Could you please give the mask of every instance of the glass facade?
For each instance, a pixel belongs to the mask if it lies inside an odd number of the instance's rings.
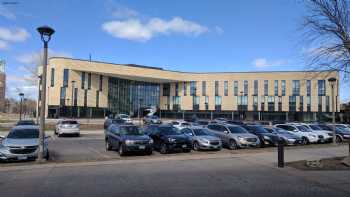
[[[300,81],[298,80],[293,80],[292,83],[292,92],[293,96],[299,96],[300,94]]]
[[[68,69],[64,69],[63,74],[63,87],[68,87],[69,75],[69,70]]]
[[[325,80],[318,80],[318,95],[321,96],[325,96],[326,92],[325,84]]]
[[[238,81],[234,81],[234,96],[238,96]]]
[[[258,94],[258,80],[254,80],[254,94],[253,95],[257,96]]]
[[[286,82],[287,81],[283,80],[281,82],[281,90],[282,96],[285,96],[286,94]]]
[[[277,96],[278,96],[278,80],[275,80],[274,83],[274,95]]]
[[[103,85],[103,75],[100,75],[99,78],[99,91],[102,91],[103,87],[102,89]]]
[[[215,81],[215,96],[219,96],[219,81]]]
[[[243,92],[246,97],[248,94],[248,81],[246,80],[244,80],[244,92]]]
[[[268,80],[264,80],[264,95],[267,96],[268,96]]]
[[[90,91],[91,87],[91,77],[92,77],[91,73],[88,73],[88,88]]]
[[[228,96],[228,81],[224,81],[224,96]]]
[[[311,80],[307,80],[306,83],[307,92],[307,96],[311,96]]]
[[[183,82],[183,95],[186,96],[187,96],[187,82]]]
[[[81,72],[81,89],[85,89],[86,74],[85,72]]]
[[[160,88],[159,84],[146,82],[142,82],[123,79],[111,77],[109,77],[108,82],[109,87],[108,92],[108,109],[113,113],[124,113],[132,115],[137,114],[139,107],[143,108],[150,107],[159,107],[159,102],[160,94],[159,96]],[[170,92],[170,83],[169,85],[169,94]],[[164,88],[164,83],[163,88]]]
[[[191,81],[190,84],[190,95],[192,96],[196,96],[196,88],[197,90],[196,86],[196,84],[197,86],[196,81]]]
[[[206,81],[202,81],[202,96],[206,96]]]
[[[51,87],[54,87],[55,71],[55,69],[53,68],[51,68],[51,85],[50,83]],[[41,80],[40,83],[41,85]]]

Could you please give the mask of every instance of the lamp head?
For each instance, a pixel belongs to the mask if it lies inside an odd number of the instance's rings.
[[[336,78],[332,77],[328,79],[328,82],[332,85],[334,85],[337,80]]]
[[[48,26],[40,26],[42,27],[38,27],[37,30],[40,33],[42,41],[45,42],[49,42],[51,38],[51,35],[54,34],[55,30]]]
[[[20,98],[21,97],[24,97],[24,93],[19,93]]]

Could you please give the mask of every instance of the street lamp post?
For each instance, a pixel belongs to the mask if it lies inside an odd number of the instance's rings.
[[[39,131],[39,145],[38,160],[39,162],[43,161],[44,155],[43,156],[44,152],[45,129],[45,121],[46,101],[46,81],[48,58],[48,43],[50,40],[52,35],[55,31],[51,28],[47,26],[43,26],[36,29],[39,33],[44,44],[43,58],[42,73],[42,82],[41,87],[42,85],[41,98],[40,116]]]
[[[74,95],[75,81],[73,80],[71,81],[72,85],[72,92],[71,99],[72,97],[71,104],[71,118],[73,118],[73,113],[74,99]]]
[[[22,114],[23,106],[22,108],[23,103],[24,93],[19,93],[20,99],[20,115],[19,120],[22,120]]]
[[[332,91],[331,93],[332,97],[332,119],[333,129],[332,127],[333,131],[333,144],[336,144],[336,139],[335,124],[335,107],[334,103],[335,105],[334,98],[334,87],[336,83],[337,79],[333,77],[332,77],[328,79],[328,81],[331,87]]]

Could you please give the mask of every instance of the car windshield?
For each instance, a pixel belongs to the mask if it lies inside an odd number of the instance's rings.
[[[323,130],[326,130],[331,131],[332,129],[332,128],[326,125],[316,125]]]
[[[260,126],[247,126],[249,127],[257,133],[268,133],[268,131],[262,127]]]
[[[344,129],[346,129],[349,128],[344,125],[336,125],[336,127]]]
[[[78,122],[73,120],[71,121],[62,121],[61,125],[62,124],[78,124]]]
[[[23,120],[25,121],[20,121],[16,124],[19,125],[34,125],[35,124],[34,121],[30,120]]]
[[[230,126],[228,127],[231,133],[248,133],[247,130],[241,127],[237,126]]]
[[[305,132],[310,132],[310,131],[307,127],[300,125],[297,126],[297,127],[300,131]]]
[[[284,135],[289,134],[291,134],[289,132],[283,129],[277,128],[275,128],[274,131],[279,134],[286,134]]]
[[[121,118],[128,118],[130,116],[123,114],[118,116]]]
[[[11,130],[7,137],[7,138],[16,139],[27,139],[38,138],[39,136],[39,130],[37,129],[15,129]]]
[[[158,119],[158,117],[156,116],[151,116],[148,118],[153,119]]]
[[[124,126],[120,127],[120,133],[124,135],[143,135],[143,132],[142,131],[137,128],[139,127],[133,126]]]
[[[177,129],[175,127],[167,126],[162,126],[164,127],[159,127],[160,132],[165,135],[178,135],[182,133]]]
[[[193,130],[196,136],[203,136],[210,135],[210,133],[205,129],[195,129]]]
[[[320,126],[314,125],[309,125],[311,129],[316,130],[322,130],[322,128],[318,127]]]

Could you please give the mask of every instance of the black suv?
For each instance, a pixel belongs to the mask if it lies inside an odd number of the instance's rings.
[[[111,124],[105,132],[105,143],[107,151],[117,149],[120,155],[122,156],[129,152],[142,152],[150,155],[152,154],[153,140],[148,136],[143,133],[137,126],[128,124]]]
[[[171,125],[148,125],[145,129],[145,133],[146,133],[153,139],[154,143],[153,145],[154,149],[159,150],[161,154],[165,154],[172,151],[177,151],[179,150],[185,152],[190,152],[192,148],[192,143],[190,139],[185,135],[177,129]]]
[[[271,133],[260,125],[240,125],[243,127],[251,133],[255,135],[259,138],[261,147],[268,146],[277,146],[280,138],[276,135]]]

